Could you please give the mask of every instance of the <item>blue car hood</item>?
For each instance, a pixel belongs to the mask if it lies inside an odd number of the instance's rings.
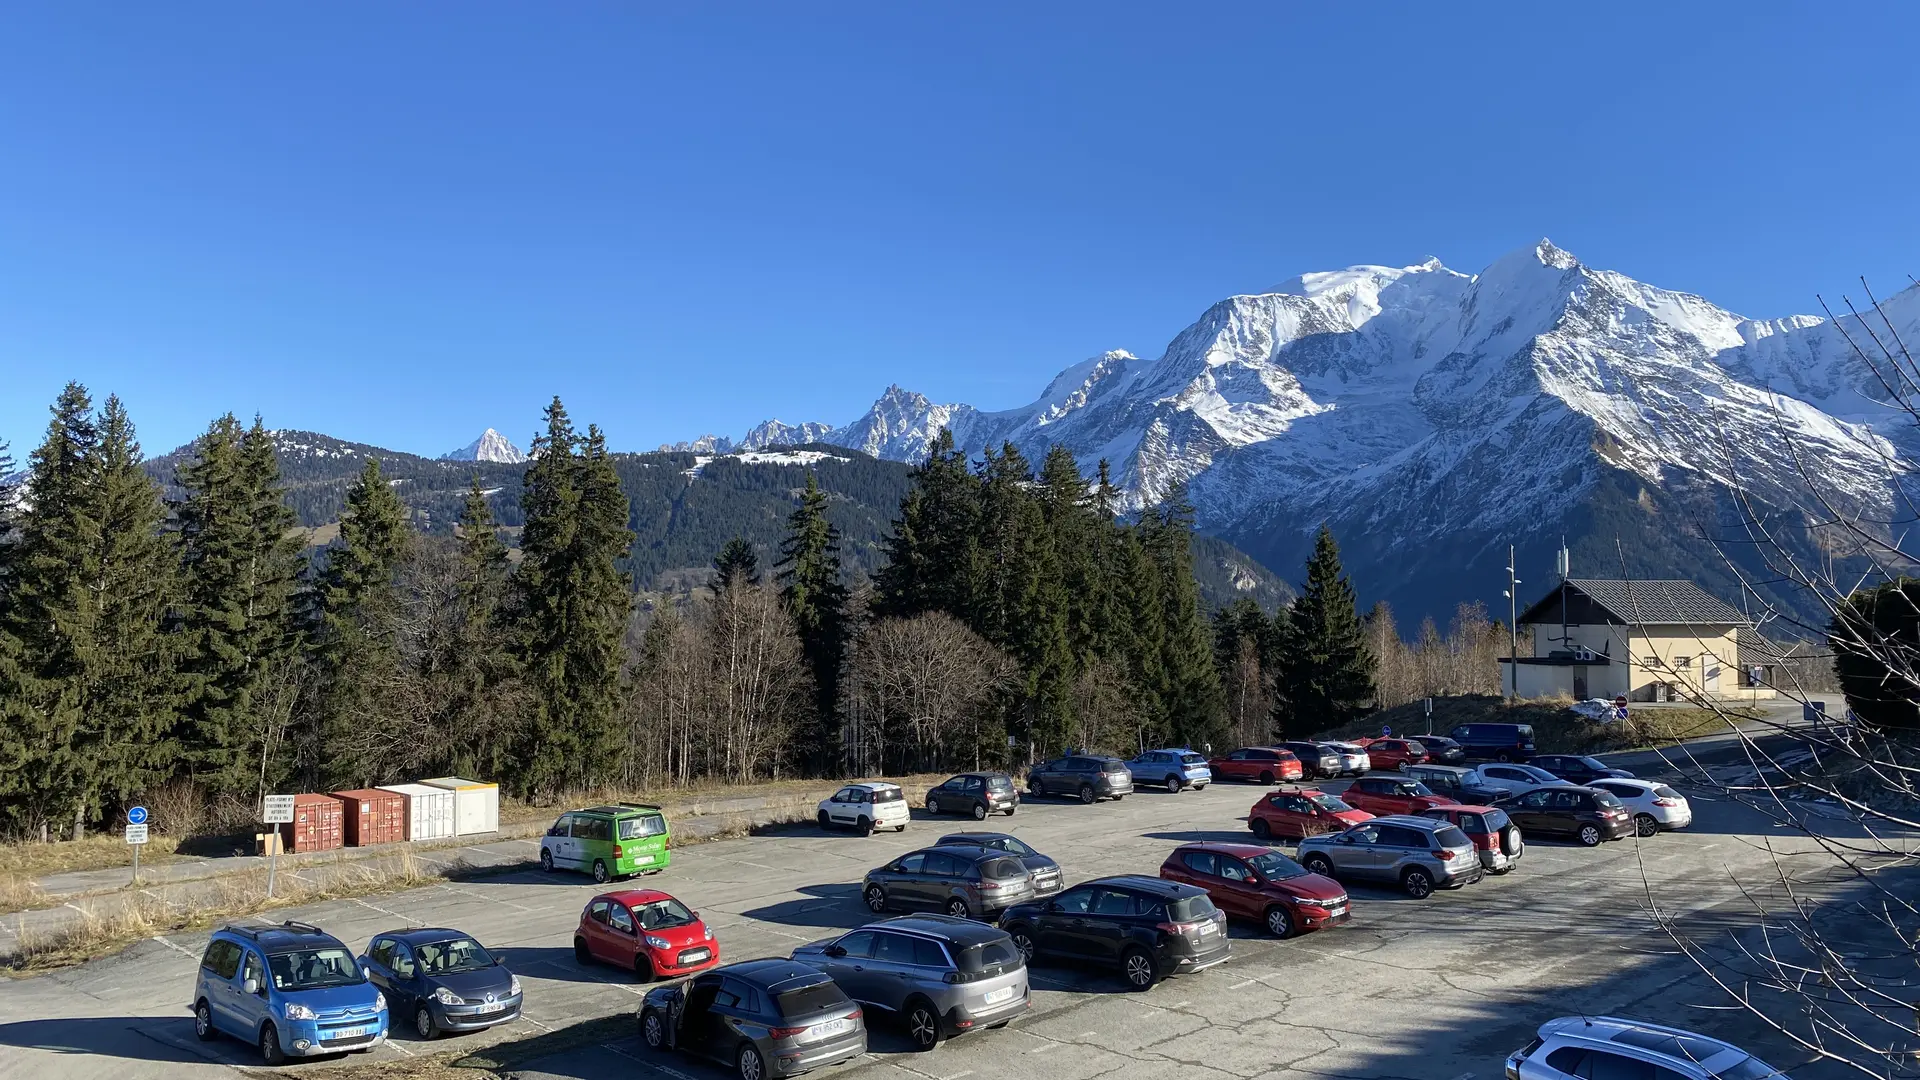
[[[510,993],[512,976],[508,969],[497,965],[476,970],[432,975],[428,977],[429,988],[444,987],[453,993],[466,999],[483,998],[491,991],[498,997],[506,997]]]
[[[357,984],[313,989],[285,990],[276,992],[279,1001],[297,1003],[319,1012],[347,1009],[372,1009],[379,988],[370,982],[362,982]]]

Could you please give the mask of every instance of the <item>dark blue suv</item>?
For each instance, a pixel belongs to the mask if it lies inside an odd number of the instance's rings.
[[[224,1034],[256,1044],[266,1064],[280,1064],[288,1058],[366,1050],[383,1043],[389,1027],[386,998],[368,978],[353,954],[341,942],[313,925],[289,921],[278,925],[227,925],[213,932],[198,972],[192,1008],[197,1036],[208,1041]]]
[[[1505,762],[1527,762],[1533,757],[1535,749],[1534,729],[1529,725],[1510,723],[1476,723],[1458,725],[1449,732],[1449,737],[1458,743],[1463,753],[1463,759]]]

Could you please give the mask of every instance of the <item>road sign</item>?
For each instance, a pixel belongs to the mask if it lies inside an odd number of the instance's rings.
[[[143,823],[127,825],[125,829],[125,842],[130,845],[143,845],[148,843],[148,826]]]
[[[268,824],[293,823],[295,795],[266,795],[263,800],[262,822]]]
[[[1425,715],[1430,718],[1433,713],[1433,700],[1430,696],[1423,699]]]
[[[129,823],[135,825],[146,825],[148,821],[148,811],[144,807],[136,806],[128,809],[127,818]]]

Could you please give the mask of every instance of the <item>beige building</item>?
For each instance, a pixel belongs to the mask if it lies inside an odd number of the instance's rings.
[[[1502,659],[1503,686],[1516,687],[1520,697],[1624,698],[1640,702],[1699,699],[1753,700],[1774,698],[1773,669],[1742,645],[1757,642],[1750,619],[1687,581],[1643,581],[1568,579],[1519,614],[1518,625],[1532,632],[1533,655]]]

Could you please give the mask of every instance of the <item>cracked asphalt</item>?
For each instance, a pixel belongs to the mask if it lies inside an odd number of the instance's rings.
[[[1728,1003],[1656,925],[1649,904],[1706,941],[1749,930],[1755,919],[1740,886],[1770,877],[1776,857],[1802,890],[1832,887],[1827,860],[1747,807],[1694,794],[1694,829],[1586,849],[1550,841],[1532,842],[1515,873],[1419,901],[1357,885],[1350,924],[1283,942],[1236,924],[1229,963],[1134,994],[1102,971],[1045,965],[1034,970],[1035,1008],[1007,1028],[953,1039],[931,1054],[911,1054],[901,1033],[877,1026],[868,1056],[824,1075],[873,1080],[1010,1076],[1086,1080],[1149,1069],[1191,1078],[1392,1078],[1490,1080],[1542,1020],[1573,1012],[1603,1012],[1666,1020],[1732,1039],[1790,1069],[1802,1059]],[[214,1077],[257,1064],[249,1048],[232,1041],[197,1042],[186,1009],[204,933],[143,942],[121,955],[58,973],[0,983],[0,1077],[137,1079]],[[576,967],[569,944],[580,909],[596,890],[585,878],[528,871],[286,911],[321,925],[359,950],[374,933],[402,925],[454,925],[500,953],[527,985],[526,1018],[503,1029],[427,1044],[402,1036],[353,1064],[532,1036],[595,1017],[631,1013],[642,991],[625,973]],[[727,960],[784,954],[796,945],[869,921],[856,896],[864,870],[971,822],[917,816],[907,832],[865,838],[800,826],[678,850],[670,872],[645,881],[685,899],[714,926]],[[1119,803],[1032,802],[994,823],[1062,861],[1070,881],[1119,872],[1154,873],[1168,850],[1187,839],[1249,840],[1243,817],[1260,787],[1219,783],[1200,792],[1136,794]],[[723,1070],[684,1056],[652,1055],[630,1037],[537,1060],[517,1074],[527,1080],[720,1077]]]

